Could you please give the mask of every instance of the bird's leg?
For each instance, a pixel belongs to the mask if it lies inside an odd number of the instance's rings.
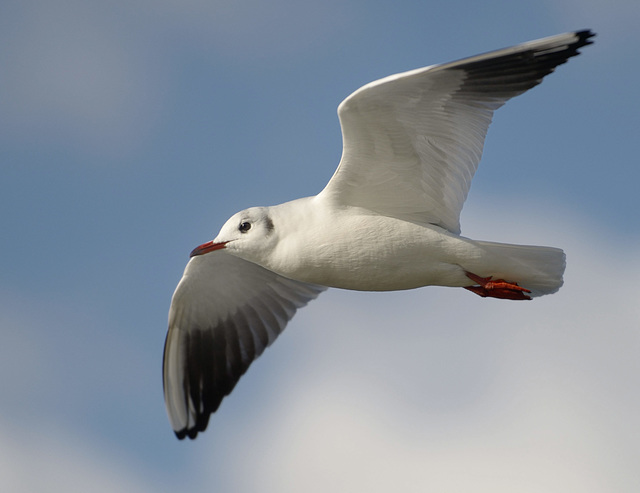
[[[518,283],[506,281],[502,279],[492,280],[492,276],[484,278],[469,272],[465,272],[466,276],[479,285],[477,286],[468,286],[464,288],[469,290],[482,297],[493,297],[502,299],[519,300],[529,300],[532,298],[524,293],[531,293],[531,291],[517,285]]]

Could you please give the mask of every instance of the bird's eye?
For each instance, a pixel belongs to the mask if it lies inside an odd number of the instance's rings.
[[[247,222],[241,222],[238,228],[241,233],[246,233],[251,227],[251,223]]]

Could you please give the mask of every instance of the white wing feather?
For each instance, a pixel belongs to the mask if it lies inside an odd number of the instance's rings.
[[[589,38],[594,35],[587,30],[554,36],[450,63],[432,66],[387,77],[364,86],[345,99],[338,108],[343,137],[343,153],[339,167],[321,195],[338,204],[363,207],[380,214],[416,222],[436,224],[456,234],[460,233],[459,215],[482,154],[485,137],[494,112],[509,99],[522,93],[538,84],[559,65],[578,54],[578,48],[590,43]]]

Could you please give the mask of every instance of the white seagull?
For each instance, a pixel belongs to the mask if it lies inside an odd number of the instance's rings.
[[[387,77],[359,88],[339,105],[338,112],[343,138],[343,154],[335,174],[319,194],[274,206],[249,208],[230,217],[213,240],[195,248],[172,298],[163,364],[164,393],[169,419],[177,438],[195,438],[253,361],[277,338],[296,311],[329,287],[370,291],[401,290],[433,285],[465,288],[481,296],[521,300],[556,292],[562,285],[566,258],[562,250],[549,247],[512,245],[473,240],[460,236],[459,216],[482,153],[484,140],[494,111],[510,99],[539,84],[543,78],[591,42],[592,31],[586,30],[557,35],[445,64],[435,65]]]

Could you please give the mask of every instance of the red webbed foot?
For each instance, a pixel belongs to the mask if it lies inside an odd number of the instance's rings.
[[[503,299],[518,300],[529,300],[532,298],[524,293],[531,293],[531,291],[519,286],[518,283],[506,281],[502,279],[492,280],[492,276],[484,278],[469,272],[465,272],[466,276],[479,285],[477,286],[469,286],[464,288],[482,297],[491,297]]]

